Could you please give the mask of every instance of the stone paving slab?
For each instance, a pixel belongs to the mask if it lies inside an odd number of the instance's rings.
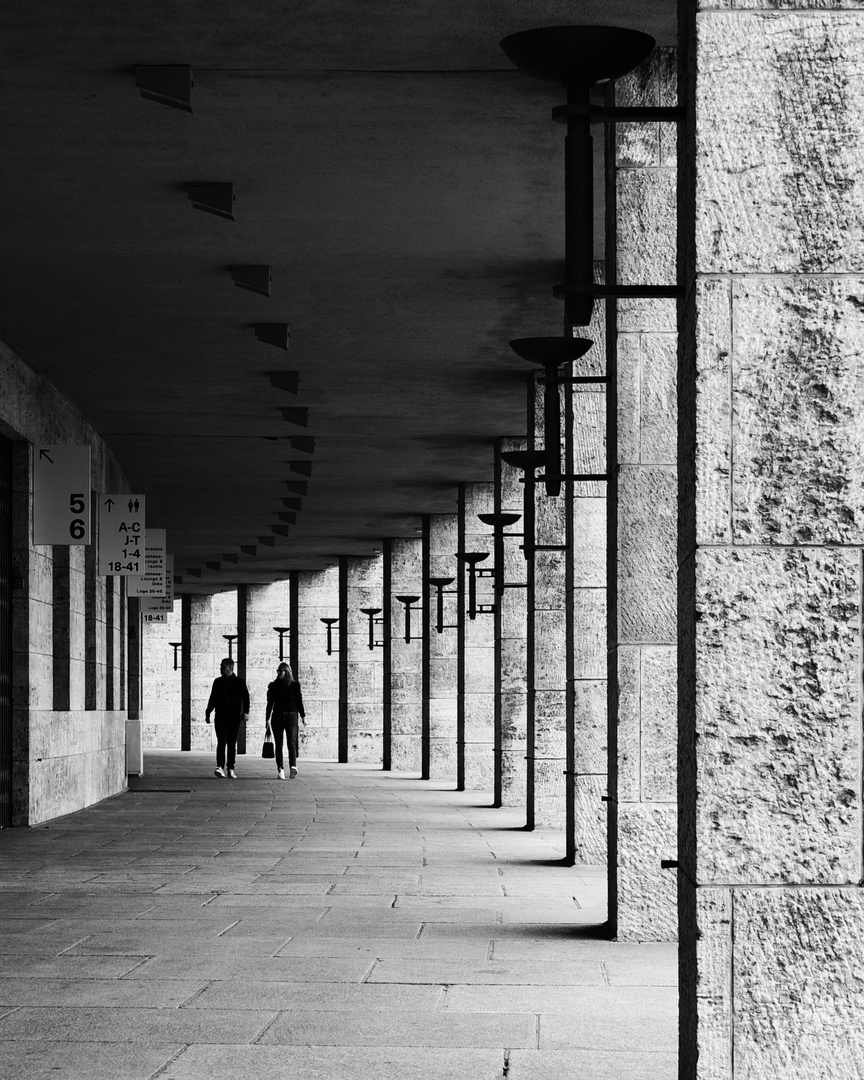
[[[274,1011],[199,1010],[177,1009],[132,1009],[77,1007],[23,1007],[0,1019],[0,1041],[45,1039],[53,1041],[92,1041],[134,1043],[155,1041],[177,1043],[248,1043],[254,1041],[274,1019]]]
[[[200,956],[190,957],[156,957],[149,959],[135,970],[135,978],[148,979],[228,979],[241,981],[255,979],[264,982],[360,982],[369,972],[373,962],[367,957],[314,958],[306,957]]]
[[[180,1054],[160,1076],[160,1080],[235,1080],[239,1077],[260,1077],[269,1080],[357,1080],[364,1077],[374,1080],[500,1080],[503,1074],[504,1056],[500,1050],[383,1047],[369,1048],[292,1047],[255,1045],[241,1048],[190,1047]]]
[[[260,1038],[259,1043],[267,1045],[275,1043],[299,1046],[389,1046],[494,1048],[507,1046],[534,1047],[536,1039],[536,1019],[530,1014],[469,1014],[411,1013],[399,1009],[381,1010],[345,1010],[340,1013],[338,1025],[331,1018],[318,1012],[293,1008],[281,1014]]]
[[[24,978],[0,979],[0,1004],[7,1006],[37,1005],[42,1006],[93,1006],[175,1008],[188,1001],[200,991],[203,984],[199,982],[105,979],[57,980]]]
[[[166,1045],[160,1041],[137,1045],[133,1054],[125,1044],[97,1042],[9,1042],[0,1040],[0,1057],[9,1077],[31,1080],[149,1080],[185,1048],[180,1044]]]
[[[548,986],[602,985],[604,981],[599,962],[568,959],[560,962],[524,962],[490,961],[478,962],[428,961],[397,959],[385,959],[378,962],[369,977],[369,982],[465,984],[544,984]]]
[[[317,1010],[321,1012],[340,1012],[348,1010],[392,1008],[403,1012],[417,1010],[425,1015],[438,1007],[444,995],[443,988],[436,986],[393,986],[381,984],[353,983],[244,982],[222,980],[206,985],[194,999],[187,1002],[186,1007],[199,1009],[218,1008],[300,1010]],[[334,1018],[330,1016],[328,1023],[332,1026]],[[1,995],[0,1002],[6,1001]]]
[[[328,937],[294,935],[279,951],[279,955],[333,957],[363,954],[375,958],[401,958],[465,960],[486,960],[491,944],[483,939],[471,942],[449,942],[394,938]]]
[[[678,1062],[676,1053],[651,1053],[639,1052],[569,1050],[566,1054],[550,1051],[525,1051],[516,1049],[509,1054],[507,1080],[594,1080],[678,1080]]]
[[[0,977],[7,978],[23,977],[45,979],[106,978],[120,977],[135,969],[148,958],[141,956],[72,956],[67,954],[39,956],[28,954],[1,954],[0,959]]]

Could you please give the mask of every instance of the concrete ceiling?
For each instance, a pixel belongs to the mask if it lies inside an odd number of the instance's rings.
[[[469,4],[448,0],[188,1],[126,0],[8,0],[0,17],[4,132],[3,258],[0,262],[0,337],[79,406],[115,450],[134,487],[148,495],[148,523],[166,528],[183,592],[282,578],[289,569],[319,568],[341,553],[369,555],[385,536],[414,535],[421,513],[454,511],[457,482],[491,479],[492,443],[497,436],[525,434],[525,366],[506,347],[512,337],[561,332],[562,308],[550,295],[562,272],[562,132],[548,117],[563,92],[513,70],[497,45],[502,36],[533,26],[601,22],[648,31],[663,45],[675,44],[674,0],[500,0]],[[194,70],[193,114],[144,100],[133,85],[135,64],[190,64]],[[198,181],[229,181],[237,193],[233,222],[193,209],[184,185]],[[234,287],[228,267],[268,263],[273,270],[270,299]],[[256,341],[252,322],[288,323],[289,352]],[[287,537],[273,532],[287,497],[303,501]],[[297,396],[270,384],[275,370],[299,372]],[[308,408],[307,428],[284,420],[282,408]],[[291,447],[290,437],[315,437],[314,453]],[[290,491],[286,483],[309,485],[305,494]]]

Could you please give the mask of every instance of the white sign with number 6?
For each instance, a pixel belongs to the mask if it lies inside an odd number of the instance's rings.
[[[89,445],[78,446],[62,445],[44,446],[36,445],[34,449],[33,472],[33,544],[38,545],[59,545],[82,546],[91,544],[91,449]]]

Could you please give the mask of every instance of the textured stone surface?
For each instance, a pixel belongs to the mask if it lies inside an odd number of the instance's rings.
[[[864,107],[864,76],[859,63],[864,35],[864,14],[857,12],[822,14],[807,12],[718,16],[699,20],[696,120],[698,186],[696,231],[698,272],[712,273],[860,271],[864,265],[864,181],[860,168],[864,147],[860,116]],[[763,104],[758,111],[749,106],[754,100]]]
[[[618,857],[618,940],[673,940],[677,933],[676,894],[676,873],[674,869],[660,869],[662,859],[677,860],[676,808],[668,805],[625,803],[618,803],[619,852]]]
[[[676,796],[677,677],[676,654],[675,646],[642,646],[641,651],[641,707],[640,728],[641,758],[640,765],[642,798],[648,801],[675,802]]]
[[[619,238],[618,261],[619,281],[623,284],[674,284],[676,277],[676,177],[674,168],[654,168],[650,169],[624,169],[617,172]]]
[[[607,783],[605,774],[596,776],[578,776],[575,780],[575,834],[577,862],[595,865],[605,865],[607,858],[607,807],[600,797],[606,795]]]
[[[605,588],[606,578],[606,500],[605,494],[601,497],[575,498],[573,511],[574,537],[573,545],[574,585],[578,588]]]
[[[697,703],[698,833],[699,881],[704,882],[843,882],[859,880],[861,874],[859,757],[860,753],[859,663],[860,573],[858,552],[805,549],[730,551],[702,550],[698,556],[697,602],[700,613],[696,644],[700,683]]]
[[[578,774],[601,774],[605,777],[607,765],[607,685],[605,680],[579,680],[574,683],[575,768]]]
[[[864,399],[860,376],[860,343],[864,335],[863,278],[788,280],[744,279],[733,286],[733,444],[735,448],[733,479],[734,538],[737,543],[861,543],[864,536]]]
[[[607,639],[606,610],[607,597],[605,588],[576,588],[572,595],[574,632],[573,653],[574,677],[578,679],[597,679],[606,677],[608,644]]]
[[[731,541],[731,471],[732,453],[731,430],[731,381],[732,313],[731,287],[728,281],[698,280],[696,296],[697,313],[695,343],[697,372],[695,469],[696,473],[696,532],[699,543],[722,543]]]
[[[619,646],[617,650],[618,707],[617,726],[617,784],[618,798],[623,801],[640,801],[641,794],[641,651],[639,646]]]
[[[619,472],[619,593],[618,600],[619,622],[619,639],[625,643],[674,641],[676,636],[676,520],[677,495],[675,469],[657,466],[624,467]]]
[[[864,1005],[864,893],[861,889],[735,890],[733,896],[734,926],[734,1056],[737,1073],[760,1080],[778,1075],[825,1076],[857,1076],[864,1065],[864,1032],[860,1023]]]

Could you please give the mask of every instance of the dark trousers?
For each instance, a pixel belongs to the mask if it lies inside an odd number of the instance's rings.
[[[214,720],[214,725],[217,737],[217,751],[216,758],[218,767],[226,767],[226,746],[227,748],[227,768],[232,770],[235,766],[236,744],[242,720],[242,716],[223,718],[216,716]]]
[[[289,762],[289,767],[294,767],[297,761],[299,732],[299,721],[297,712],[274,712],[271,719],[271,726],[275,747],[275,757],[277,769],[283,769],[283,732],[285,733],[288,748]]]

